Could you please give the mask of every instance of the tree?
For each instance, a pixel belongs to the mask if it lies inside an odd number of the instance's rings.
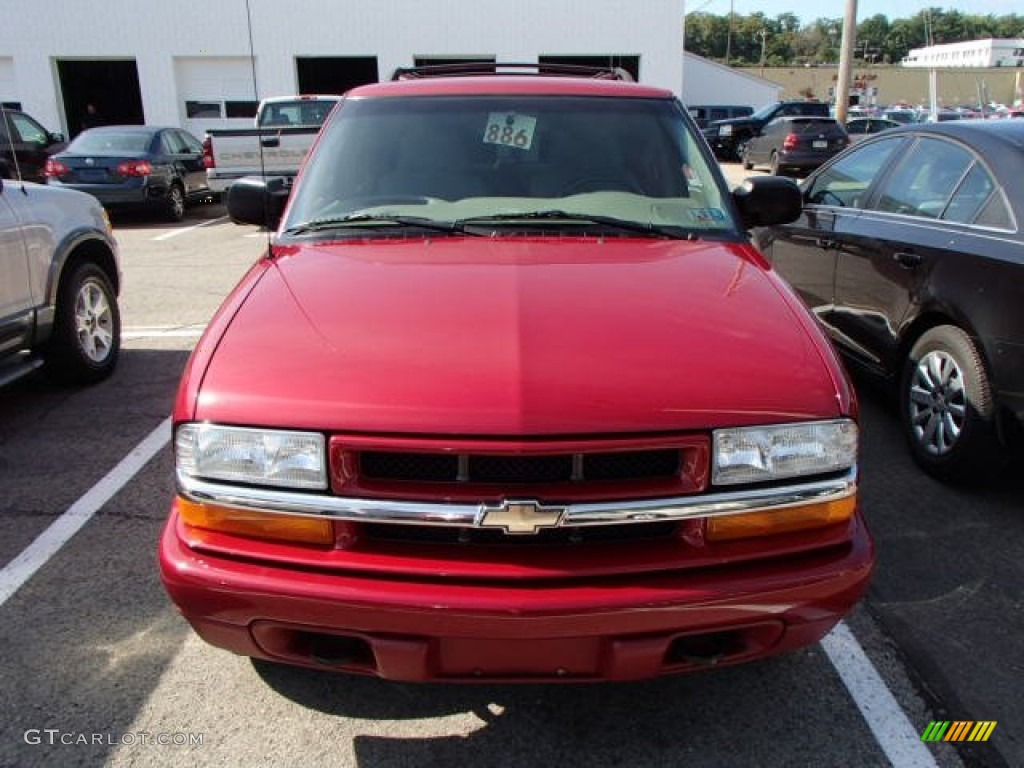
[[[913,49],[931,44],[949,43],[988,38],[1013,38],[1024,36],[1024,16],[1013,14],[1003,16],[966,14],[960,11],[928,8],[911,17],[892,20],[880,13],[860,22],[857,29],[857,55],[871,61],[897,63]],[[755,64],[760,63],[763,38],[766,63],[776,66],[805,63],[835,63],[838,59],[842,25],[842,19],[819,18],[803,26],[793,13],[781,14],[772,19],[757,11],[749,16],[733,14],[730,63]],[[707,58],[725,60],[730,25],[729,16],[694,12],[685,18],[685,50]]]

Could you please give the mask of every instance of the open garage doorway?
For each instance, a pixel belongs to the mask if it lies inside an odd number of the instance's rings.
[[[136,61],[133,59],[121,60],[56,60],[68,135],[72,138],[85,128],[101,124],[141,124],[145,123]],[[90,103],[95,110],[89,109]]]
[[[603,68],[623,68],[632,76],[635,81],[639,81],[639,67],[640,59],[639,55],[605,54],[607,55],[542,55],[537,58],[540,64],[555,64],[578,65]]]
[[[296,66],[299,92],[303,94],[332,94],[339,95],[357,86],[377,82],[379,78],[377,57],[296,57]]]

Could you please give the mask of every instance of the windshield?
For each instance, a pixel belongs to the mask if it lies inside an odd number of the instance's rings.
[[[268,127],[276,126],[320,127],[336,103],[332,100],[318,99],[303,99],[301,100],[266,103],[259,116],[259,125]]]
[[[95,154],[130,152],[144,152],[148,151],[153,136],[152,132],[133,130],[118,131],[105,129],[98,131],[88,131],[84,132],[71,142],[67,149],[72,152]]]
[[[383,226],[401,216],[436,222],[492,222],[495,227],[587,227],[586,216],[637,225],[668,236],[735,231],[717,168],[713,170],[687,126],[678,103],[667,99],[517,96],[435,96],[347,100],[326,129],[296,190],[283,231],[308,232],[310,222],[370,225],[372,217]],[[622,226],[604,231],[627,232]]]
[[[778,107],[778,104],[774,103],[769,103],[756,110],[750,117],[757,119],[764,120],[769,119],[774,114]]]

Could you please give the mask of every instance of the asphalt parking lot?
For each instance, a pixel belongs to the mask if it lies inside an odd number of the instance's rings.
[[[122,299],[124,351],[119,369],[109,381],[87,390],[57,389],[37,376],[0,391],[0,566],[0,677],[5,695],[0,708],[0,765],[146,765],[447,766],[451,765],[726,766],[1024,765],[1024,609],[1024,477],[1012,468],[986,488],[951,489],[918,472],[903,449],[894,411],[884,394],[862,385],[862,503],[878,548],[878,569],[868,597],[827,644],[761,663],[653,682],[595,686],[465,686],[405,685],[258,664],[206,646],[194,636],[167,600],[156,573],[155,546],[173,488],[167,419],[182,365],[216,306],[266,245],[261,232],[227,222],[222,206],[206,205],[175,226],[134,217],[115,221],[125,275]],[[931,720],[997,721],[989,743],[922,745],[919,737]],[[843,666],[861,647],[878,682],[861,665]],[[731,179],[744,174],[730,165]]]

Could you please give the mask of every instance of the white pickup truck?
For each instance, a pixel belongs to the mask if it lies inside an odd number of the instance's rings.
[[[204,158],[210,190],[223,193],[234,181],[246,176],[274,176],[295,177],[323,122],[341,97],[333,95],[300,95],[265,99],[259,103],[254,128],[208,130],[204,140]]]

